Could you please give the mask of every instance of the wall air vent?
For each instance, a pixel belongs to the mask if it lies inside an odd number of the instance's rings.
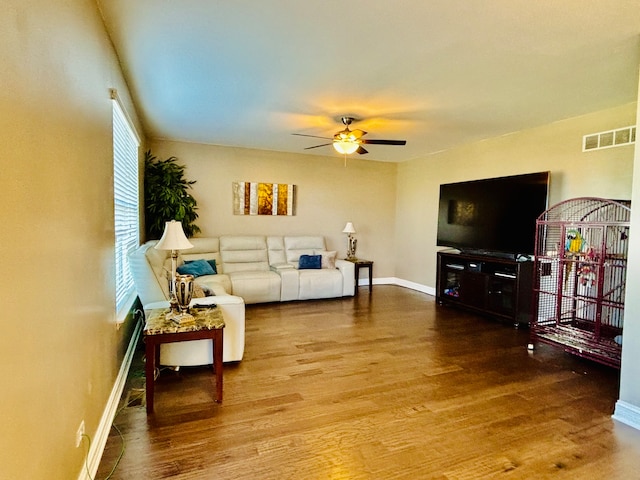
[[[591,134],[583,136],[583,152],[632,144],[635,143],[636,133],[636,126],[623,127],[624,128]]]

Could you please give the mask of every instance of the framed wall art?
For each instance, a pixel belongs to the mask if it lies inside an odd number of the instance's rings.
[[[290,216],[295,215],[295,208],[296,186],[291,184],[266,183],[256,182],[233,182],[233,209],[235,215],[283,215]]]

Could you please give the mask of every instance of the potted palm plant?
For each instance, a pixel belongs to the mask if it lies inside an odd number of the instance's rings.
[[[178,159],[173,156],[163,160],[159,160],[149,151],[145,152],[144,196],[145,204],[146,239],[156,239],[162,236],[166,221],[174,220],[182,222],[183,230],[188,238],[201,231],[199,227],[194,223],[198,217],[196,200],[189,192],[195,182],[186,180],[184,176],[185,166],[177,163]]]

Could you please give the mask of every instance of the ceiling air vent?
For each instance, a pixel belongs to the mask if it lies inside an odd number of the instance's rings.
[[[635,143],[636,131],[636,125],[598,133],[590,134],[583,136],[583,152],[626,145]]]

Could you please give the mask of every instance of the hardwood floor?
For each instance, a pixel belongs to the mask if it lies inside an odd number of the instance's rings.
[[[247,306],[246,349],[242,363],[225,365],[224,404],[214,404],[214,379],[209,369],[195,368],[162,372],[156,386],[155,414],[147,417],[141,393],[140,361],[132,371],[124,400],[133,404],[122,409],[114,423],[124,436],[125,452],[111,479],[456,479],[504,478],[621,479],[640,478],[640,432],[610,419],[618,393],[618,371],[571,356],[544,344],[533,352],[526,350],[529,332],[446,307],[437,306],[433,297],[397,286],[375,286],[371,295],[362,287],[358,296],[344,299]],[[96,478],[106,478],[123,447],[121,437],[113,428]]]

